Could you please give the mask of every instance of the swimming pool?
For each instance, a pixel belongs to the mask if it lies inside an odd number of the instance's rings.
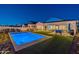
[[[45,38],[45,36],[38,34],[30,32],[10,32],[10,35],[12,39],[16,45],[21,45],[35,41],[40,39]]]
[[[9,36],[14,48],[13,48],[16,52],[23,49],[38,43],[39,42],[43,41],[44,39],[45,41],[45,36],[38,34],[30,32],[11,32],[10,31]]]

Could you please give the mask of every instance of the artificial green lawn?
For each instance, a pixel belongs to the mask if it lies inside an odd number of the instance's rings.
[[[45,41],[47,42],[40,42],[39,45],[36,46],[42,45],[40,47],[43,47],[44,51],[43,49],[43,53],[57,53],[55,54],[60,53],[66,53],[64,54],[69,53],[72,43],[73,39],[73,37],[69,36],[56,35],[50,34],[49,33],[51,32],[40,31],[36,32],[34,33],[36,33],[44,35],[50,36],[52,37],[47,40]],[[45,44],[44,45],[44,43],[45,43]],[[42,48],[40,48],[40,49],[41,49]]]
[[[21,51],[18,52],[21,53],[25,53],[38,54],[69,54],[71,49],[70,48],[72,44],[73,38],[68,36],[64,37],[66,36],[54,35],[50,38],[45,40],[46,41],[39,42],[39,43],[29,47]]]
[[[49,46],[46,47],[47,53],[69,53],[70,49],[73,39],[72,37],[66,36],[54,35],[53,36],[53,37],[49,39],[49,43],[47,45]]]

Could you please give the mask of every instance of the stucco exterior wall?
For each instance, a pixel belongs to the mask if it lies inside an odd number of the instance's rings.
[[[74,35],[75,35],[77,31],[77,27],[76,22],[78,21],[62,21],[60,22],[55,22],[47,23],[43,23],[39,22],[35,24],[28,24],[28,29],[39,30],[45,30],[43,31],[47,30],[45,31],[52,30],[63,30],[63,32],[68,32],[68,27],[70,23],[70,29],[74,31]],[[49,25],[50,25],[50,26],[49,27]]]
[[[45,30],[45,24],[40,22],[39,22],[37,23],[36,24],[36,29],[39,30]]]
[[[74,30],[74,36],[76,34],[77,30],[77,28],[76,21],[63,21],[61,22],[55,22],[49,23],[45,23],[46,26],[51,25],[54,27],[52,28],[56,30],[57,29],[68,31],[68,24],[71,24],[70,29]]]

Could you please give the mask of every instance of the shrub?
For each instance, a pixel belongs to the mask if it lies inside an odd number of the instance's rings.
[[[49,34],[52,32],[46,31],[36,31],[35,33],[41,34],[49,36],[53,36],[53,34]]]

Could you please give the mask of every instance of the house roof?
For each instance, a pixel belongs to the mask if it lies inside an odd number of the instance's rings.
[[[54,22],[58,22],[69,21],[77,21],[77,19],[63,19],[55,18],[51,18],[47,20],[46,23]]]
[[[61,21],[61,19],[57,18],[51,18],[46,21],[47,22],[52,22]]]

